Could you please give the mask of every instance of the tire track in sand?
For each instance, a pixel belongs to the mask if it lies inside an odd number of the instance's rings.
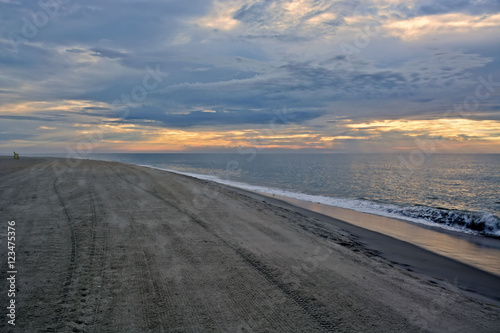
[[[103,214],[102,203],[96,201],[93,191],[95,177],[91,165],[87,165],[82,174],[76,175],[86,180],[79,185],[86,183],[86,189],[78,197],[88,204],[82,207],[88,207],[88,212],[78,211],[72,212],[66,203],[62,188],[64,184],[64,178],[67,174],[66,170],[54,181],[53,186],[55,192],[63,209],[70,230],[71,246],[70,262],[64,284],[62,296],[60,313],[55,322],[55,332],[69,330],[73,332],[97,331],[96,326],[102,300],[102,288],[106,266],[108,235],[108,226]],[[79,253],[77,244],[79,238],[83,244],[89,243],[89,249],[82,248]],[[76,224],[73,215],[84,220]],[[80,186],[71,188],[79,194]],[[73,175],[72,182],[76,180]]]
[[[75,265],[77,246],[76,240],[76,236],[73,223],[72,218],[59,190],[58,189],[58,184],[62,183],[62,177],[67,173],[67,169],[54,180],[53,185],[53,189],[57,196],[62,207],[67,220],[67,224],[70,232],[70,259],[69,263],[68,268],[62,290],[62,298],[61,302],[60,315],[54,317],[54,332],[56,332],[63,328],[65,324],[63,320],[67,315],[68,311],[68,307],[64,305],[66,305],[68,300],[70,287],[72,283],[75,270]]]
[[[101,200],[96,200],[93,192],[95,176],[91,165],[90,172],[87,183],[87,194],[89,201],[91,228],[91,237],[89,254],[87,261],[88,270],[84,270],[84,280],[87,284],[79,287],[80,302],[84,303],[81,316],[75,323],[80,326],[82,330],[87,331],[86,325],[90,331],[98,332],[96,328],[100,309],[102,301],[102,294],[105,278],[106,266],[106,262],[108,254],[108,225]],[[91,314],[91,319],[88,318],[88,314]]]
[[[190,300],[187,289],[177,286],[176,290],[165,289],[161,280],[161,274],[159,270],[155,269],[156,265],[151,262],[152,255],[145,248],[136,246],[133,257],[134,262],[140,277],[138,285],[142,308],[142,315],[148,328],[155,332],[162,332],[168,329],[172,325],[181,327],[187,325],[191,332],[201,332],[201,325],[190,306]],[[130,221],[130,230],[136,239],[147,238],[143,228],[136,228],[136,219],[132,214],[128,213],[128,217]],[[183,306],[185,311],[178,313],[175,311],[179,306]],[[111,170],[122,179],[117,173],[111,165]],[[118,200],[120,206],[123,207],[123,200]],[[180,304],[176,304],[175,298],[180,299]],[[178,239],[179,247],[181,242]],[[175,243],[175,237],[172,237]],[[175,290],[177,296],[174,295]],[[110,177],[111,180],[116,181]]]
[[[307,300],[300,295],[300,293],[292,289],[280,281],[276,274],[275,274],[260,261],[253,257],[250,253],[239,247],[230,243],[221,237],[204,222],[194,216],[189,212],[185,211],[171,203],[156,192],[153,192],[131,181],[112,168],[113,171],[122,179],[128,183],[157,198],[164,202],[171,207],[177,210],[181,213],[189,217],[194,222],[200,226],[217,239],[224,245],[232,250],[237,254],[258,273],[279,290],[294,303],[315,323],[323,330],[329,332],[336,332],[335,324],[330,322],[328,314],[320,311],[322,305],[310,300]]]

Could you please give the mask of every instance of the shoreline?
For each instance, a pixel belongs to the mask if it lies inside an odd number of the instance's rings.
[[[122,162],[185,175],[226,185],[266,194],[280,195],[299,200],[333,206],[358,212],[380,216],[412,224],[440,232],[447,233],[463,238],[471,235],[483,237],[490,239],[495,239],[500,241],[500,234],[494,233],[490,228],[488,232],[479,231],[473,227],[470,229],[464,225],[462,219],[473,218],[488,218],[491,214],[493,219],[499,217],[500,211],[492,210],[485,211],[479,208],[449,208],[446,204],[442,207],[438,205],[414,203],[411,199],[405,204],[397,200],[392,203],[388,201],[381,202],[371,199],[344,197],[331,197],[326,194],[308,194],[297,190],[268,187],[265,185],[254,185],[236,180],[231,180],[223,174],[221,177],[212,174],[209,169],[205,170],[209,174],[176,170],[166,166],[155,163],[151,160],[145,159],[140,164],[138,160],[127,158],[116,158],[116,156],[141,155],[136,153],[131,154],[125,153],[113,153],[111,154],[97,154],[89,155],[89,158],[97,160]],[[417,216],[408,215],[401,212],[396,209],[396,213],[391,210],[395,207],[405,208],[404,207],[416,208],[420,206],[433,210],[441,210],[445,212],[452,212],[464,215],[460,217],[456,223],[451,224],[427,221],[427,215]],[[362,205],[360,206],[357,200],[367,201],[369,209]],[[145,153],[142,155],[167,155],[176,155],[169,153],[166,154],[162,153],[155,154]],[[381,204],[381,207],[371,207],[372,204]],[[194,155],[189,153],[177,155]],[[385,207],[384,205],[395,206],[393,207]],[[335,200],[329,203],[329,199]],[[479,223],[485,222],[482,219]],[[467,214],[473,214],[468,217]],[[444,217],[448,219],[449,215]],[[497,244],[496,247],[500,248]]]
[[[347,211],[362,215],[365,214],[383,219],[397,221],[416,226],[422,229],[432,230],[438,232],[449,235],[462,239],[469,240],[476,238],[475,242],[482,246],[495,248],[500,250],[500,235],[482,234],[475,231],[466,229],[462,230],[443,224],[432,222],[425,223],[404,219],[404,217],[390,216],[369,212],[360,211],[352,208],[347,208],[314,201],[308,200],[267,192],[265,190],[245,188],[245,185],[258,188],[261,185],[252,185],[248,183],[234,182],[230,183],[220,182],[211,178],[212,176],[201,174],[197,174],[169,169],[146,164],[139,164],[120,162],[127,164],[140,166],[173,173],[190,177],[197,179],[209,181],[228,187],[235,188],[269,197],[276,197],[295,205],[293,202],[300,202],[308,204],[319,205],[326,207],[332,207],[339,211]],[[344,216],[347,214],[340,214]]]
[[[442,256],[468,265],[496,275],[500,277],[500,239],[489,236],[467,234],[412,222],[400,219],[386,217],[374,214],[360,212],[353,210],[295,199],[262,193],[257,193],[267,197],[271,197],[298,207],[302,208],[346,222],[368,230],[406,242]]]
[[[495,331],[500,318],[500,277],[438,255],[402,241],[262,195],[182,175],[122,163],[75,159],[69,166],[64,159],[44,158],[25,158],[19,163],[0,157],[0,210],[5,219],[15,219],[18,224],[16,249],[19,269],[18,293],[19,325],[26,331],[130,331],[265,331],[278,332],[373,331],[440,332]],[[2,234],[0,240],[2,258],[6,258],[6,235]],[[0,295],[0,305],[8,302],[6,293]],[[2,291],[8,286],[3,278]]]
[[[318,213],[383,235],[397,239],[475,268],[500,277],[500,238],[495,236],[470,234],[440,227],[413,222],[402,219],[369,213],[360,212],[355,210],[318,203],[244,188],[229,184],[222,183],[209,179],[199,178],[194,174],[181,172],[148,165],[138,165],[140,166],[194,178],[200,180],[212,182],[222,186],[256,194],[268,198],[274,198],[294,206]],[[460,248],[460,252],[455,252],[456,248]]]
[[[488,298],[493,297],[497,305],[500,305],[500,276],[491,272],[429,250],[417,245],[395,238],[391,236],[356,225],[338,218],[313,211],[293,204],[283,200],[258,193],[237,189],[246,192],[251,196],[254,194],[271,203],[283,207],[293,209],[301,213],[308,214],[312,217],[335,226],[350,233],[368,249],[387,260],[409,271],[432,277],[440,281],[454,281],[459,275],[462,285],[458,285],[463,291],[475,293]],[[369,215],[373,214],[359,213]]]

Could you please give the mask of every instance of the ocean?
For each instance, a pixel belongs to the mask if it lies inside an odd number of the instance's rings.
[[[500,154],[473,155],[439,154],[413,156],[406,154],[352,154],[266,153],[248,150],[233,154],[195,154],[191,153],[167,154],[94,154],[84,157],[99,160],[116,161],[159,168],[246,189],[344,208],[404,220],[423,225],[477,235],[500,237]]]

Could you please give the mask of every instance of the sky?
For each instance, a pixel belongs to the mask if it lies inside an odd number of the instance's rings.
[[[421,151],[452,153],[500,153],[500,0],[374,0],[370,1],[280,0],[98,0],[44,0],[38,1],[0,0],[0,154],[61,153],[84,154],[106,152],[239,152],[246,150],[393,153]]]

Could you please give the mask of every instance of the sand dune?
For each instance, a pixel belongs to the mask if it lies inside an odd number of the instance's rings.
[[[499,300],[495,290],[500,284],[500,278],[459,264],[443,275],[459,279],[438,279],[431,273],[440,269],[443,258],[426,252],[425,269],[411,270],[384,257],[384,247],[398,253],[402,263],[419,261],[416,248],[366,230],[360,233],[340,222],[262,197],[208,182],[157,170],[110,162],[23,158],[17,161],[3,157],[0,161],[0,209],[3,223],[0,244],[3,277],[7,274],[7,221],[16,220],[16,326],[9,325],[5,316],[0,331],[5,332],[422,332],[498,332],[500,321]],[[464,291],[460,281],[462,268],[469,279],[479,280],[484,289]],[[8,304],[8,281],[2,277],[0,303],[4,310]]]

